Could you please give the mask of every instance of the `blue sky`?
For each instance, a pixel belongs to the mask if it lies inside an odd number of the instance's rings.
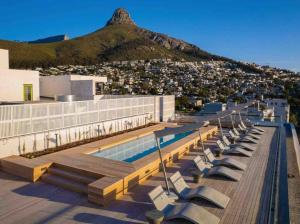
[[[16,0],[1,0],[0,29],[0,39],[17,40],[32,40],[58,34],[66,34],[73,38],[96,30],[102,27],[111,16],[114,10],[119,7],[123,7],[127,9],[136,23],[140,26],[154,31],[164,33],[170,36],[182,39],[194,44],[207,51],[238,60],[270,65],[300,71],[300,0],[213,0],[209,1],[195,0],[143,0],[139,1],[135,0],[59,0],[28,0],[24,1]]]

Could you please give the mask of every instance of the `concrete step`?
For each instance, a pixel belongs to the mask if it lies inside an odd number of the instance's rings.
[[[59,176],[64,178],[67,179],[77,182],[87,185],[97,180],[97,178],[89,177],[90,176],[85,176],[81,174],[70,171],[60,169],[60,168],[55,167],[51,167],[48,169],[48,173],[52,174],[56,176]]]
[[[87,194],[88,194],[88,186],[85,184],[80,183],[63,177],[54,175],[49,173],[46,173],[41,177],[42,181],[56,186],[61,187],[65,189],[80,193]]]
[[[89,177],[97,179],[100,179],[102,176],[98,174],[92,173],[83,169],[79,169],[75,167],[65,165],[57,163],[55,163],[50,167],[53,168],[58,168],[58,169],[74,173],[77,173],[83,176]]]

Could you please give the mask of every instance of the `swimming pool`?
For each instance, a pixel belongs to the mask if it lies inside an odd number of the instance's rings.
[[[109,159],[122,161],[131,163],[152,153],[156,151],[156,143],[154,134],[150,134],[125,143],[120,144],[106,149],[98,152],[92,153],[93,156],[105,158]],[[172,135],[170,135],[160,138],[160,143],[161,149],[193,133],[193,131]]]

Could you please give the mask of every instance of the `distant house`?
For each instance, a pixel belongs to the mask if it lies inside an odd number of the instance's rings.
[[[283,121],[285,121],[289,122],[290,108],[289,104],[288,103],[287,99],[275,98],[277,99],[265,99],[264,102],[268,107],[273,107],[274,112],[274,116],[276,117],[280,117]]]
[[[199,99],[191,97],[189,100],[190,100],[191,104],[192,104],[197,107],[204,105],[203,104],[202,99]]]

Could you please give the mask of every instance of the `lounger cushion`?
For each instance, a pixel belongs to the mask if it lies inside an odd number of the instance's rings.
[[[242,155],[247,157],[251,157],[252,155],[252,153],[241,148],[237,147],[234,148],[229,150],[224,151],[225,154],[237,154]]]
[[[238,124],[239,129],[249,134],[250,134],[262,135],[262,132],[258,131],[259,130],[245,128],[240,124]]]
[[[179,172],[178,170],[177,172],[173,174],[170,178],[172,184],[176,192],[179,196],[181,198],[188,200],[196,198],[200,199],[204,199],[218,206],[218,207],[225,208],[230,200],[231,199],[222,193],[212,188],[205,186],[200,186],[196,188],[190,188],[185,181]]]
[[[247,166],[245,164],[238,161],[232,158],[225,158],[221,160],[215,160],[213,163],[213,165],[218,166],[227,166],[236,168],[241,170],[245,170]]]
[[[185,197],[189,199],[196,198],[200,198],[205,199],[210,202],[217,205],[218,207],[222,208],[226,208],[226,207],[230,200],[230,198],[224,194],[210,187],[206,186],[200,186],[200,187],[192,189],[191,189],[187,192]]]
[[[204,155],[205,153],[206,157],[211,164],[215,166],[227,166],[236,168],[241,170],[245,170],[246,169],[246,165],[234,159],[230,158],[226,158],[219,160],[215,158],[215,157],[209,148],[208,148],[204,150]]]
[[[233,170],[226,167],[220,166],[217,167],[213,167],[210,169],[208,171],[206,175],[209,176],[216,175],[225,177],[235,181],[239,181],[241,178],[242,176],[243,175]]]
[[[176,219],[183,219],[191,222],[197,224],[203,223],[204,224],[218,224],[220,220],[218,220],[220,219],[203,208],[199,206],[192,203],[182,203],[174,205],[170,203],[166,194],[161,186],[158,186],[150,192],[148,194],[150,198],[154,204],[156,208],[164,213],[165,217],[165,219],[169,220]]]
[[[239,139],[241,140],[238,141],[247,141],[257,144],[258,143],[257,139],[255,139],[250,136],[245,136]]]
[[[220,220],[218,217],[209,212],[205,209],[199,206],[192,203],[182,203],[179,205],[177,205],[165,216],[167,220],[176,219],[184,219],[196,224],[218,224]]]
[[[243,148],[249,151],[255,151],[256,149],[257,148],[253,145],[247,144],[248,143],[239,142],[241,143],[234,144],[232,145],[233,149],[234,147],[238,147]]]

